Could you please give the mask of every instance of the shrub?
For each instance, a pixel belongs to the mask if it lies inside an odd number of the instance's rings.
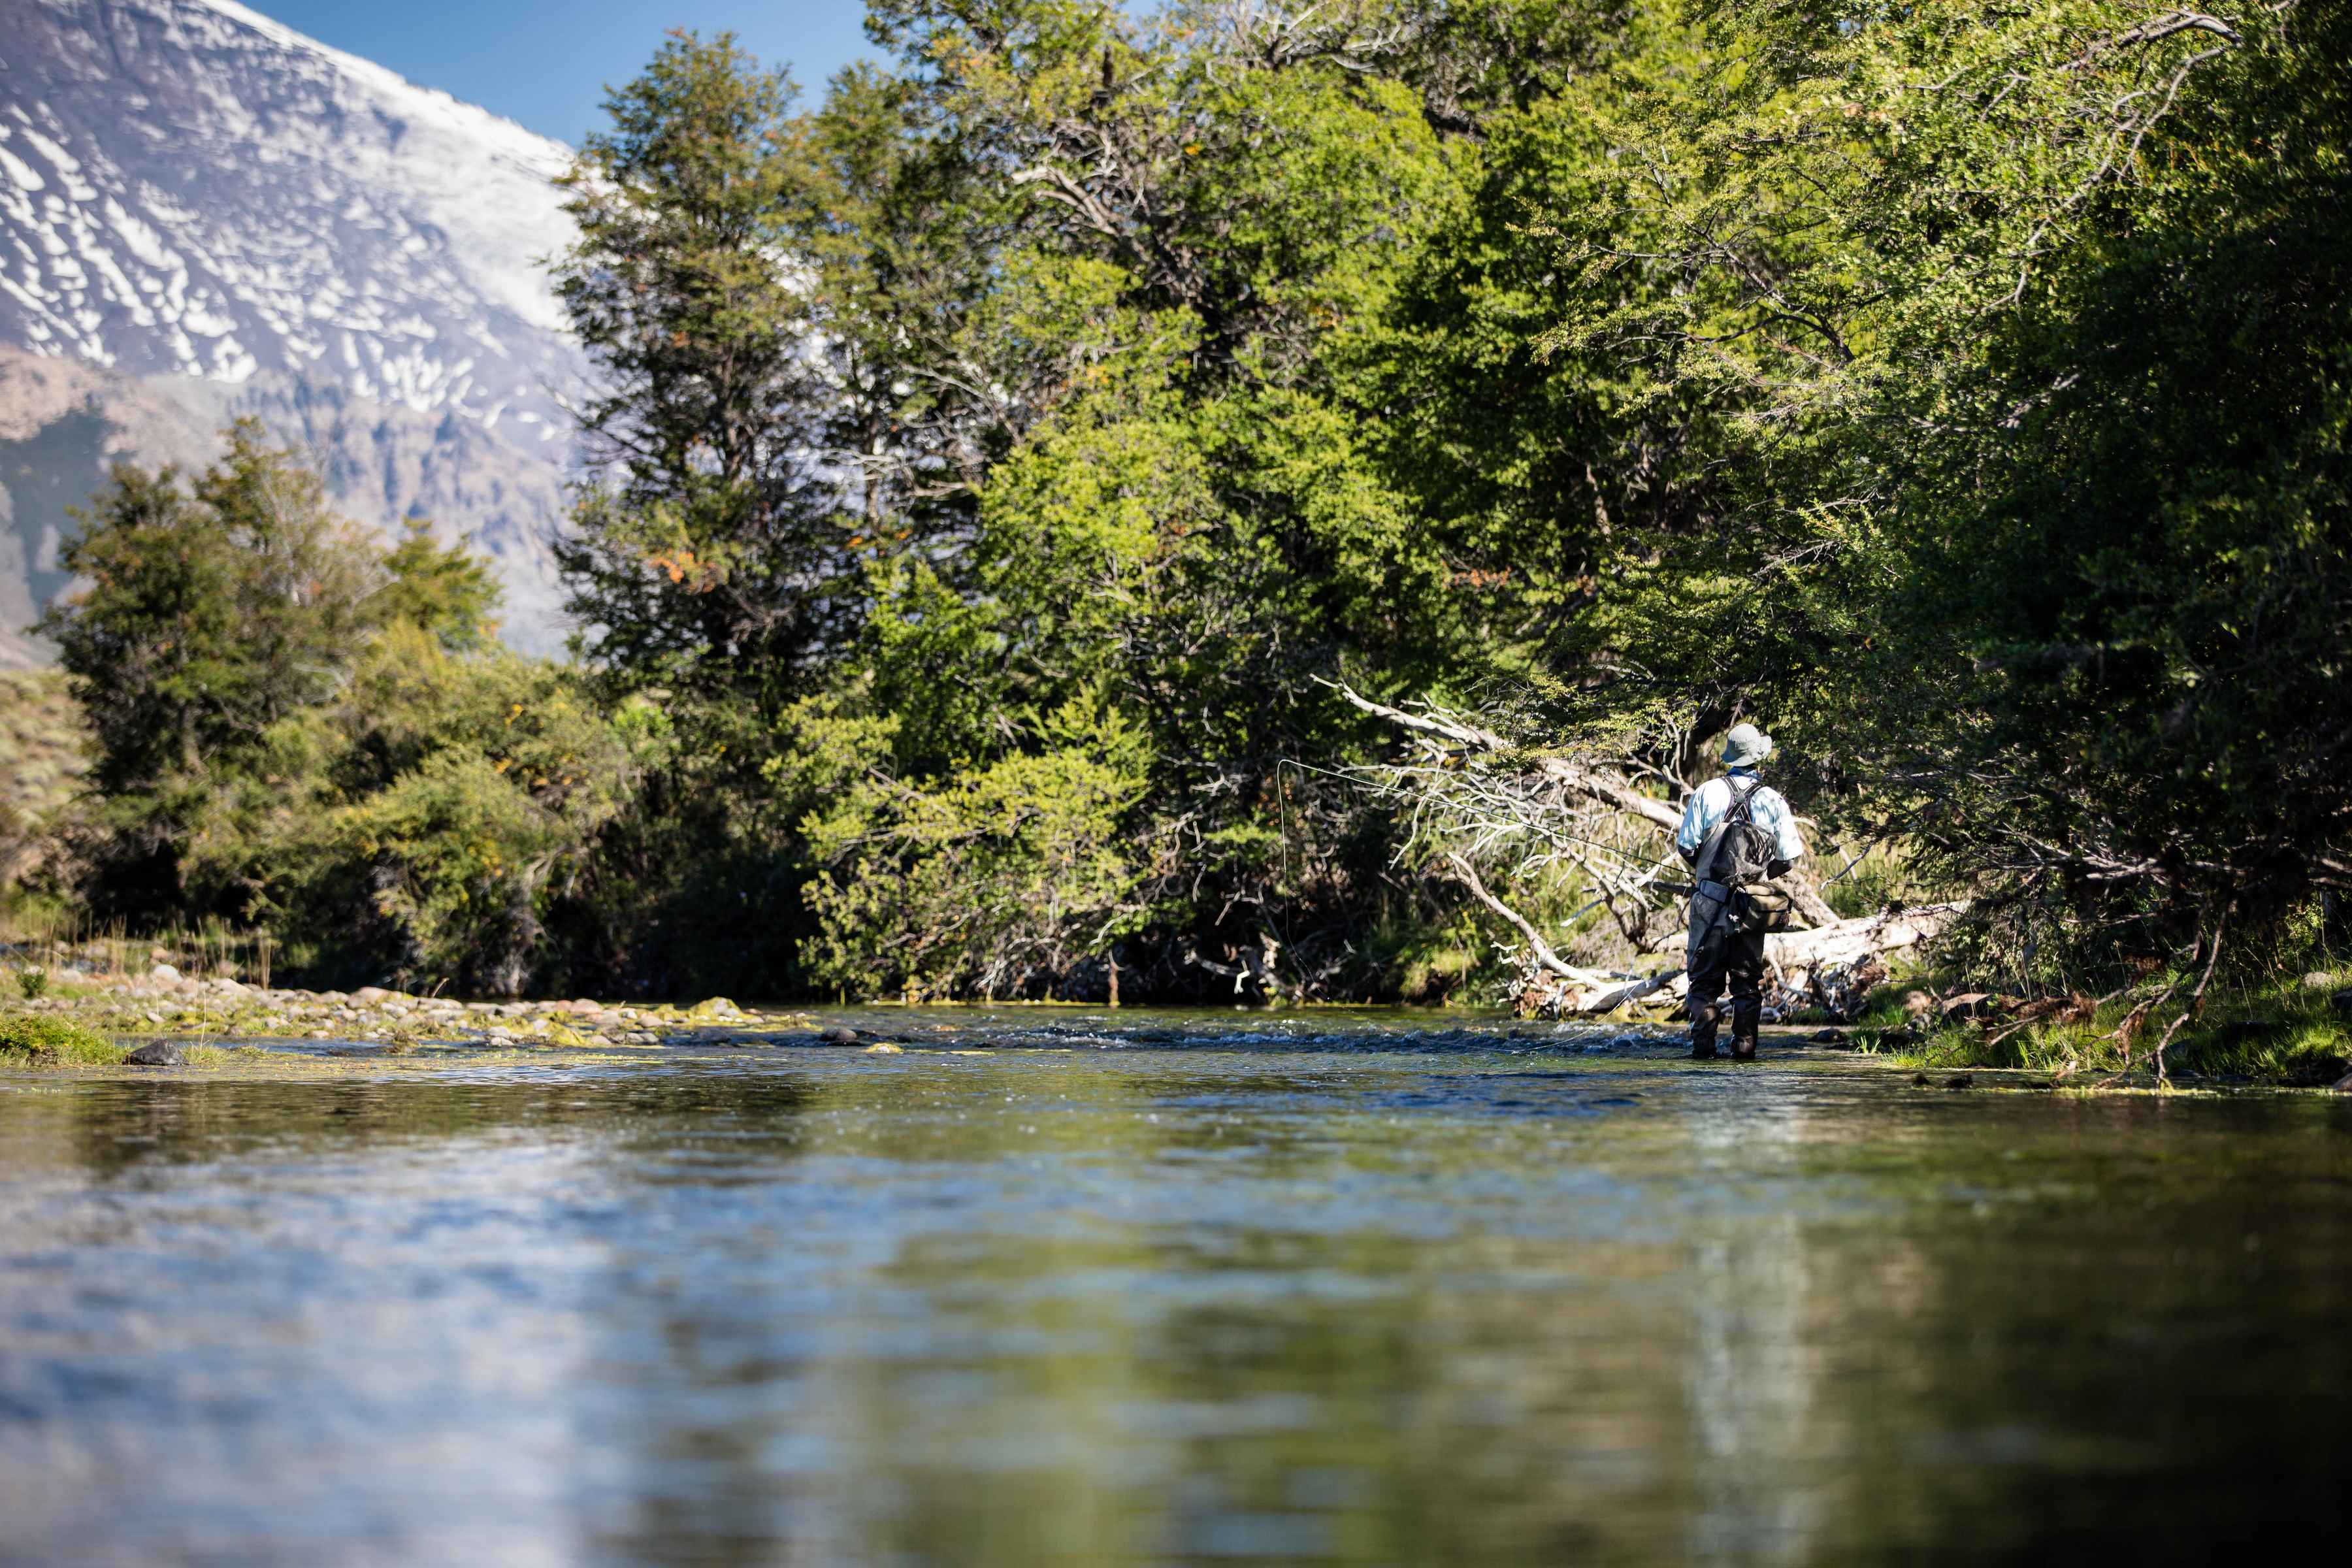
[[[103,1066],[120,1064],[126,1050],[83,1026],[68,1019],[22,1015],[0,1016],[0,1059],[18,1064]]]

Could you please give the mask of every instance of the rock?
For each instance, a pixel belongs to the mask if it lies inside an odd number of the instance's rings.
[[[2331,1008],[2340,1016],[2352,1017],[2352,990],[2336,991],[2330,998]]]
[[[864,1054],[902,1054],[902,1047],[895,1043],[880,1042],[866,1047]]]
[[[211,983],[214,990],[225,995],[244,995],[251,993],[251,989],[233,978],[220,977]]]
[[[2347,1073],[2344,1077],[2338,1079],[2330,1086],[2334,1092],[2352,1093],[2352,1073]]]
[[[1945,1080],[1943,1087],[1948,1089],[1967,1089],[1972,1087],[1972,1078],[1968,1074],[1954,1074]]]
[[[146,1067],[177,1067],[185,1065],[185,1056],[181,1047],[169,1042],[152,1042],[129,1051],[123,1058],[125,1064]]]
[[[373,1005],[405,999],[400,993],[374,985],[366,985],[359,988],[351,994],[352,999],[360,1003]]]
[[[855,1029],[836,1026],[821,1030],[817,1037],[825,1044],[839,1046],[848,1046],[856,1044],[859,1037]]]
[[[160,981],[173,982],[179,981],[182,977],[180,971],[169,963],[159,963],[153,964],[149,973],[149,978]]]
[[[1925,1072],[1915,1073],[1911,1081],[1914,1087],[1932,1087],[1932,1080]]]
[[[1824,1029],[1811,1037],[1811,1043],[1819,1045],[1839,1045],[1844,1043],[1846,1037],[1842,1031],[1835,1029]]]

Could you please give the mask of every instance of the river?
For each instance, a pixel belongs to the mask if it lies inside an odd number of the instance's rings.
[[[2313,1095],[2077,1097],[1976,1079],[1960,1090],[1839,1051],[1775,1049],[1756,1067],[1683,1062],[1665,1043],[1425,1016],[1095,1016],[1063,1011],[853,1016],[909,1043],[903,1054],[722,1046],[545,1066],[438,1056],[326,1079],[256,1068],[0,1079],[0,1562],[273,1563],[1805,1563],[2069,1554],[2096,1544],[2168,1561],[2249,1554],[2344,1519],[2352,1401],[2352,1103]]]

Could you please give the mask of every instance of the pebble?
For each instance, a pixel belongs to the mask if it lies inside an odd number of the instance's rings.
[[[125,1064],[146,1067],[177,1067],[185,1065],[185,1055],[180,1046],[168,1042],[151,1042],[128,1051],[123,1059]]]

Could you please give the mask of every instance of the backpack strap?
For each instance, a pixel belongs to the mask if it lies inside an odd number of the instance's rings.
[[[1735,818],[1741,823],[1753,826],[1752,807],[1754,796],[1762,786],[1760,780],[1751,778],[1744,782],[1747,787],[1742,789],[1735,783],[1732,788],[1733,798],[1726,812],[1727,824]]]

